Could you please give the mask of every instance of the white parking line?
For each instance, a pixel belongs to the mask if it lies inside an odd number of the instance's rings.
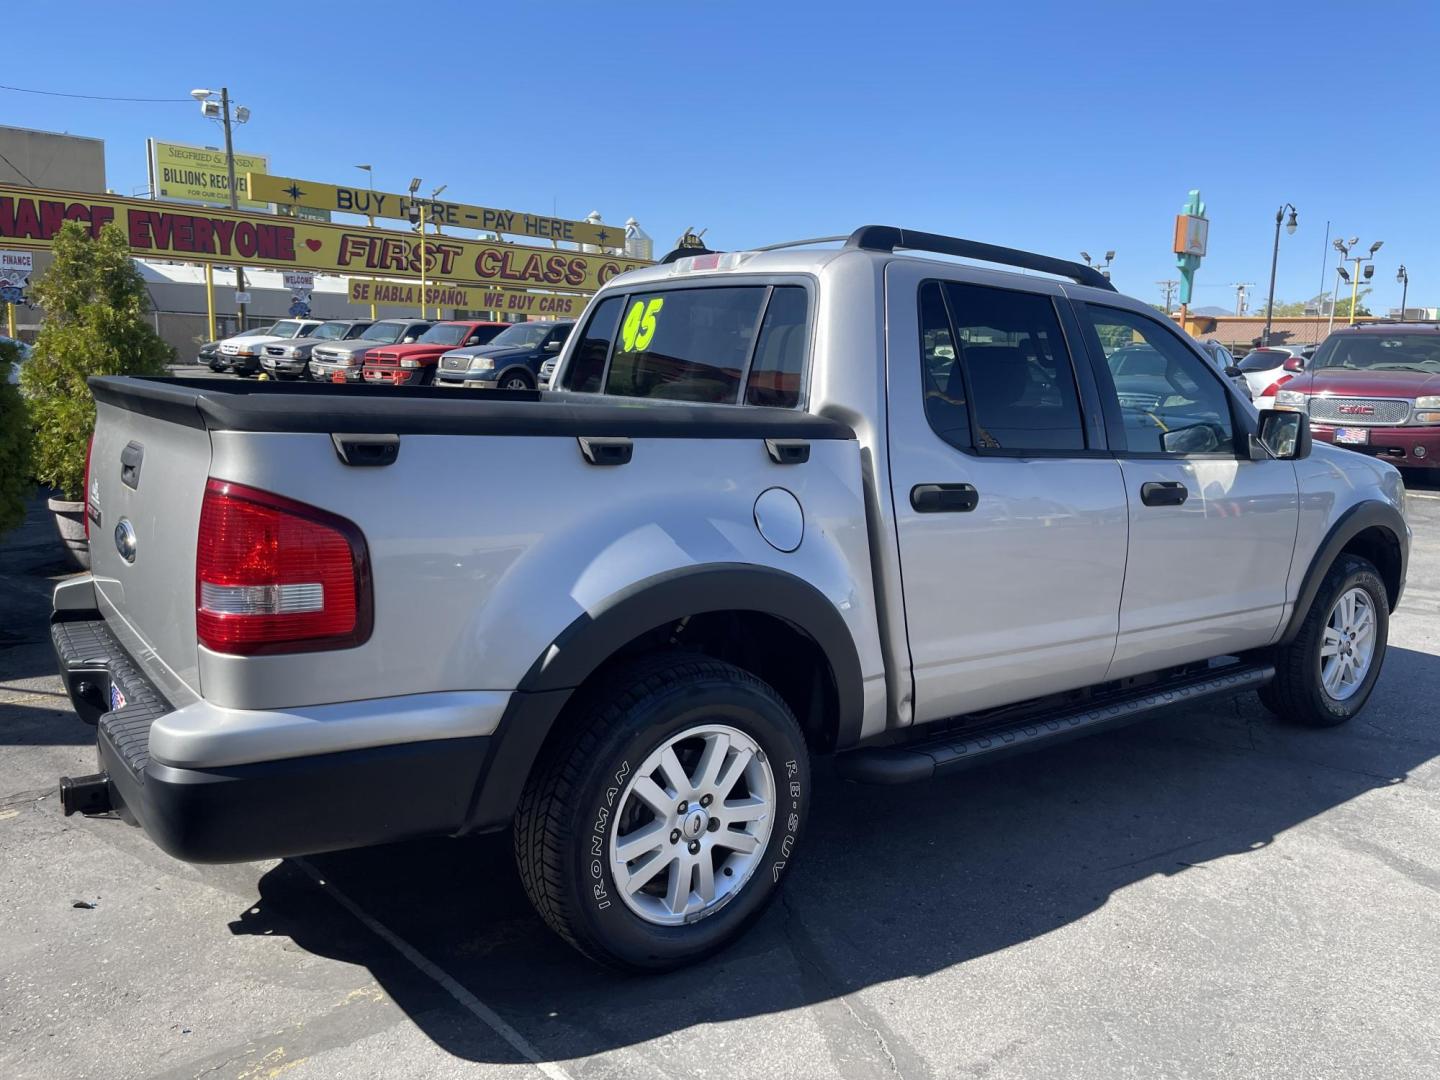
[[[297,858],[291,861],[309,876],[339,904],[359,921],[448,993],[469,1012],[488,1026],[515,1050],[532,1063],[550,1080],[574,1080],[573,1076],[563,1068],[542,1058],[538,1050],[521,1034],[457,981],[383,924],[369,915],[340,889],[326,881],[316,868],[306,860]]]
[[[1406,491],[1407,498],[1413,498],[1435,500],[1440,501],[1440,494]]]

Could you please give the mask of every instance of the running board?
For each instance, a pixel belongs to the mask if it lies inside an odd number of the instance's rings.
[[[1243,664],[1205,672],[1162,684],[1147,686],[1126,695],[1107,697],[1102,703],[978,731],[955,731],[899,744],[861,748],[836,755],[835,762],[837,773],[847,780],[878,784],[898,784],[928,779],[934,776],[1104,730],[1129,725],[1172,706],[1258,689],[1273,678],[1276,670],[1272,664]]]

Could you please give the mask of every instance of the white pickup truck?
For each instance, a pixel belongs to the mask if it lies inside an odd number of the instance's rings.
[[[1079,264],[942,236],[871,225],[845,237],[749,252],[695,254],[617,277],[595,296],[561,357],[554,392],[483,392],[116,378],[91,380],[99,414],[87,485],[93,573],[57,587],[52,638],[76,711],[98,727],[99,773],[61,780],[65,812],[121,811],[179,859],[227,862],[512,827],[521,879],[545,921],[587,955],[612,965],[655,970],[697,960],[731,940],[762,911],[800,850],[817,754],[854,782],[915,781],[1142,718],[1169,704],[1254,689],[1281,718],[1308,726],[1341,723],[1362,708],[1382,668],[1389,616],[1403,593],[1409,539],[1400,474],[1372,457],[1313,443],[1302,412],[1255,412],[1172,323]],[[920,253],[967,257],[1032,273],[989,269]],[[1164,359],[1134,365],[1137,348]]]

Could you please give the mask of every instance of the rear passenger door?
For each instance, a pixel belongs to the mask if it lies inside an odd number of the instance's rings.
[[[890,473],[915,693],[914,719],[919,723],[1088,685],[1104,678],[1114,653],[1126,554],[1126,498],[1119,465],[1106,449],[1094,379],[1087,365],[1072,363],[1078,330],[1058,288],[1037,281],[1037,292],[935,278],[933,266],[896,262],[887,269],[887,404]]]
[[[1077,303],[1076,310],[1083,327],[1106,412],[1110,442],[1121,464],[1129,506],[1129,552],[1116,656],[1108,677],[1117,678],[1269,644],[1283,612],[1298,520],[1297,484],[1293,462],[1248,458],[1248,427],[1239,413],[1244,407],[1222,382],[1223,378],[1170,327],[1139,312],[1093,303]]]

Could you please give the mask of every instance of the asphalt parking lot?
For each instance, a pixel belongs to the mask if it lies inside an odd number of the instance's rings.
[[[1387,665],[1367,711],[1349,727],[1316,733],[1278,727],[1251,697],[1182,713],[928,785],[880,789],[851,787],[820,772],[810,830],[783,897],[739,945],[703,967],[659,978],[620,978],[592,968],[547,931],[525,902],[504,837],[416,843],[296,860],[198,868],[171,860],[121,821],[61,817],[55,778],[94,769],[93,731],[72,716],[54,671],[45,625],[51,585],[66,573],[50,522],[36,511],[0,548],[0,1077],[465,1077],[470,1076],[626,1077],[1434,1077],[1440,1062],[1440,755],[1440,486],[1413,486],[1409,513],[1416,535],[1405,602],[1394,621]]]

